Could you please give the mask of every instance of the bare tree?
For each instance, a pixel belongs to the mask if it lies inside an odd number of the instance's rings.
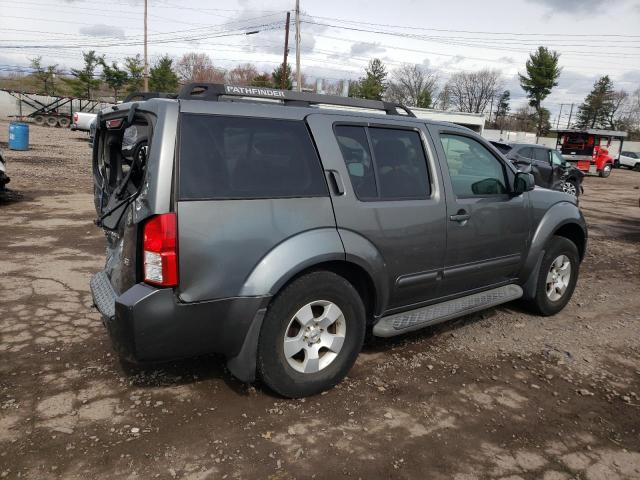
[[[438,74],[424,66],[413,64],[403,64],[402,66],[394,70],[391,75],[391,79],[388,84],[386,95],[388,100],[404,104],[410,106],[426,108],[431,108],[434,102],[438,85]]]
[[[623,122],[619,122],[625,114],[622,110],[629,100],[629,93],[622,89],[614,92],[611,97],[611,103],[608,121],[611,129],[615,129]]]
[[[214,67],[211,59],[207,54],[201,53],[191,52],[183,55],[176,65],[176,70],[181,82],[185,83],[190,82],[201,82],[224,83],[225,72]]]
[[[238,65],[227,73],[227,81],[233,85],[248,86],[259,74],[258,70],[254,65],[249,63],[248,63]]]
[[[476,113],[484,113],[490,103],[496,96],[502,85],[500,72],[496,70],[483,69],[475,72],[464,72],[454,73],[447,83],[447,85],[452,104],[457,109],[463,112]]]
[[[325,86],[324,86],[326,94],[331,95],[341,96],[344,90],[345,86],[345,80],[339,80],[336,82],[325,82]]]

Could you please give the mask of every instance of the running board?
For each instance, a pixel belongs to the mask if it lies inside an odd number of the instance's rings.
[[[511,284],[505,286],[460,298],[397,314],[390,315],[382,318],[374,327],[373,334],[380,337],[389,337],[416,330],[484,309],[518,299],[523,296],[523,289],[517,285]]]

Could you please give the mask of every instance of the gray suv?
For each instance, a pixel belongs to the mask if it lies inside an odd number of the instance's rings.
[[[185,86],[176,99],[159,98],[122,104],[104,110],[98,117],[93,159],[97,222],[106,232],[107,254],[105,269],[92,277],[90,289],[115,346],[124,359],[141,363],[217,352],[226,356],[229,370],[242,381],[251,382],[258,378],[274,391],[288,397],[312,395],[332,387],[345,376],[357,358],[367,332],[380,337],[395,336],[519,298],[541,315],[554,315],[566,305],[573,292],[588,238],[585,221],[573,195],[535,187],[532,174],[519,171],[480,136],[457,125],[418,119],[407,109],[390,103],[258,88],[197,84]],[[148,150],[128,161],[122,151],[124,132],[133,125],[148,133]]]

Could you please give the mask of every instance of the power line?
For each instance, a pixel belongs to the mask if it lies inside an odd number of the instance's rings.
[[[546,33],[535,33],[529,32],[525,33],[517,32],[502,32],[480,31],[445,29],[440,29],[400,25],[384,24],[351,20],[340,19],[333,17],[326,17],[314,15],[313,16],[304,14],[304,16],[329,20],[339,21],[343,23],[350,23],[357,24],[378,26],[400,28],[415,30],[442,32],[476,34],[499,35],[506,35],[521,36],[525,35],[534,36],[554,36],[577,37],[593,37],[593,33],[587,34]],[[598,32],[598,37],[615,37],[636,38],[640,38],[640,35],[624,34],[606,34]]]

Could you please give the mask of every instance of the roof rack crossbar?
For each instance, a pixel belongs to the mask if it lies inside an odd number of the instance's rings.
[[[244,97],[280,100],[286,105],[297,106],[326,105],[332,105],[383,111],[389,115],[403,115],[398,110],[403,110],[408,117],[415,117],[414,113],[407,107],[397,103],[319,94],[275,89],[264,87],[250,87],[220,84],[204,83],[192,83],[183,86],[178,95],[178,99],[187,100],[196,100],[219,101],[221,97]]]

